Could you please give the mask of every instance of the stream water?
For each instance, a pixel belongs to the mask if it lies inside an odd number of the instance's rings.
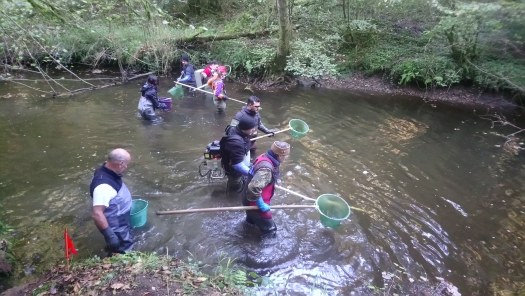
[[[210,184],[198,175],[197,169],[207,143],[220,138],[225,127],[242,105],[229,100],[226,116],[216,114],[213,104],[202,95],[175,101],[172,112],[161,113],[164,123],[152,125],[136,117],[141,81],[65,98],[48,99],[17,85],[3,83],[0,88],[0,201],[3,216],[30,244],[47,246],[29,253],[27,262],[46,261],[47,254],[63,252],[60,236],[49,241],[41,225],[51,225],[60,234],[64,226],[68,227],[81,257],[100,254],[104,244],[90,217],[89,185],[94,169],[101,164],[111,149],[122,146],[132,154],[132,161],[123,178],[135,197],[149,200],[148,223],[134,231],[138,251],[155,251],[181,257],[190,256],[212,266],[225,257],[236,258],[237,264],[260,275],[268,275],[278,291],[288,290],[293,295],[309,295],[316,291],[331,294],[364,293],[370,283],[380,285],[383,272],[392,272],[402,265],[412,279],[443,277],[468,295],[484,283],[522,282],[525,276],[521,252],[525,247],[522,237],[525,231],[524,206],[523,155],[501,147],[505,140],[490,132],[508,132],[505,128],[490,129],[490,121],[482,120],[470,110],[425,103],[419,99],[359,94],[346,91],[293,89],[289,91],[257,92],[262,101],[261,119],[268,128],[285,128],[291,118],[300,118],[310,125],[311,131],[302,139],[292,139],[287,131],[275,137],[292,144],[291,157],[281,166],[282,186],[314,198],[325,193],[339,194],[352,206],[364,209],[370,213],[356,211],[336,230],[323,227],[315,209],[273,210],[279,234],[273,239],[261,239],[259,231],[244,223],[244,212],[217,212],[167,216],[156,216],[154,211],[241,205],[237,196],[226,196],[223,181]],[[309,204],[300,198],[278,190],[272,204]],[[244,100],[249,95],[239,86],[229,85],[231,97]],[[270,147],[273,139],[258,140],[260,154]],[[160,94],[166,94],[168,81],[162,81]]]

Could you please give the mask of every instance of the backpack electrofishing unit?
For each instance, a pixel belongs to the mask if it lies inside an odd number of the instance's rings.
[[[220,141],[215,141],[208,144],[204,153],[203,152],[204,159],[199,166],[199,175],[202,177],[207,177],[209,183],[216,179],[221,179],[225,177],[225,174],[222,165],[222,159],[220,145]]]

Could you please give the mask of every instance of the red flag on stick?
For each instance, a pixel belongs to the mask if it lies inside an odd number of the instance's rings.
[[[70,237],[69,236],[67,230],[67,228],[65,228],[64,236],[65,244],[65,251],[66,257],[69,261],[70,257],[70,254],[77,254],[77,252]]]

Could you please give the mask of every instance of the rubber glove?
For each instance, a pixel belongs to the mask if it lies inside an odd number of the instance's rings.
[[[180,82],[181,78],[177,78],[177,82]]]
[[[229,97],[227,95],[223,94],[222,97],[223,100],[225,101],[229,99]]]
[[[233,165],[233,168],[242,174],[242,175],[247,176],[249,173],[250,168],[245,164],[243,163],[245,162],[240,162],[240,163]]]
[[[266,212],[270,211],[270,206],[263,201],[262,197],[259,197],[255,202],[256,204],[262,212]]]
[[[161,109],[166,109],[167,107],[168,106],[164,103],[160,103],[158,105],[160,110]]]
[[[110,227],[108,227],[105,229],[100,231],[103,235],[106,243],[111,251],[117,252],[119,248],[119,240],[117,236],[114,232]]]

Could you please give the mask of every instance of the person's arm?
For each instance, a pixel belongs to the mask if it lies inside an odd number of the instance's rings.
[[[241,162],[233,165],[233,168],[242,174],[242,175],[247,176],[248,176],[249,172],[249,168],[242,160]]]
[[[101,231],[109,227],[109,225],[106,218],[103,213],[106,208],[105,206],[93,206],[92,214],[91,215],[95,224],[97,228]]]
[[[117,251],[119,246],[119,239],[109,225],[107,219],[104,214],[105,209],[109,206],[110,200],[116,196],[117,196],[117,192],[114,188],[107,184],[100,184],[94,189],[93,196],[93,204],[92,217],[96,226],[103,235],[105,240],[111,251]]]
[[[267,134],[273,133],[273,131],[264,126],[264,125],[260,120],[259,118],[259,122],[258,129],[263,132]]]
[[[248,191],[247,200],[254,202],[258,199],[261,198],[262,190],[271,183],[272,177],[272,173],[270,169],[266,168],[260,168],[256,173],[248,185]]]
[[[192,65],[188,65],[184,71],[185,76],[180,80],[178,81],[180,82],[184,82],[191,81],[194,75],[194,69]]]
[[[162,103],[160,103],[157,94],[157,90],[153,88],[149,88],[145,93],[145,96],[152,104],[155,110],[156,109],[163,108],[163,105],[166,106]]]
[[[225,150],[230,152],[230,160],[233,168],[244,175],[248,175],[249,170],[248,166],[244,162],[245,155],[244,152],[244,142],[238,139],[232,139],[227,142],[226,141]]]
[[[271,183],[272,177],[272,173],[270,169],[264,168],[260,168],[257,172],[252,179],[248,185],[247,193],[247,199],[252,202],[254,202],[261,211],[264,212],[270,211],[271,209],[269,204],[265,203],[262,197],[262,193],[263,189]]]
[[[201,73],[203,77],[203,78],[207,78],[211,76],[211,71],[209,67],[206,68],[206,69],[201,72]]]

